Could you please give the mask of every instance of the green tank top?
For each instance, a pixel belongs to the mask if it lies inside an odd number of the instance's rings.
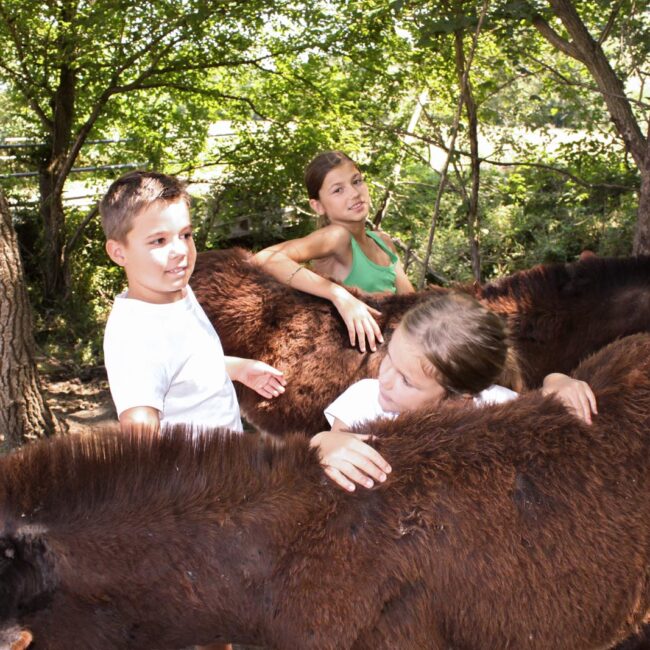
[[[367,235],[373,239],[381,249],[387,253],[390,259],[390,264],[386,266],[379,265],[367,258],[354,237],[350,238],[352,249],[352,269],[342,284],[356,287],[366,292],[380,292],[385,291],[396,292],[396,274],[395,267],[398,260],[397,256],[386,244],[377,233],[367,230]]]

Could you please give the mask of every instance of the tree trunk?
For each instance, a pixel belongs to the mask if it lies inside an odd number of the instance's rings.
[[[479,224],[479,214],[478,207],[480,184],[480,161],[478,147],[478,124],[477,109],[473,94],[469,75],[465,73],[464,41],[463,30],[455,30],[455,59],[457,76],[467,115],[468,123],[468,134],[470,146],[471,176],[471,190],[468,200],[467,218],[468,236],[473,276],[476,282],[481,282],[481,271],[480,246],[478,238]]]
[[[589,71],[595,81],[604,100],[612,120],[620,136],[638,167],[641,178],[637,223],[633,252],[637,254],[650,254],[650,153],[648,143],[648,136],[644,136],[625,93],[624,83],[612,68],[599,42],[593,38],[582,21],[571,0],[548,0],[556,16],[560,18],[564,27],[572,40],[568,41],[555,32],[545,20],[539,16],[533,17],[533,25],[548,42],[559,50],[581,62]]]
[[[31,313],[24,280],[16,236],[5,198],[0,192],[0,450],[6,451],[32,439],[53,434],[62,430],[62,426],[56,419],[43,399],[34,357],[35,344],[33,338]]]
[[[633,247],[633,254],[637,255],[644,254],[650,254],[650,136],[646,138],[646,148],[645,165],[640,167],[641,179],[639,194],[639,201],[636,228]]]
[[[638,166],[643,163],[646,154],[645,139],[632,110],[630,103],[625,94],[624,84],[611,66],[600,44],[590,34],[577,12],[572,0],[548,0],[554,12],[559,17],[572,40],[569,44],[562,39],[566,45],[563,51],[584,64],[592,75],[606,104],[612,120]],[[549,41],[557,47],[560,43]]]
[[[47,306],[53,306],[67,298],[70,290],[70,281],[68,265],[64,254],[66,229],[61,193],[56,192],[56,175],[46,168],[39,170],[40,214],[43,225],[44,238],[43,243],[43,281],[44,301]]]
[[[66,162],[70,149],[74,116],[76,81],[76,73],[71,65],[63,64],[60,70],[59,81],[54,97],[53,113],[54,117],[48,154],[39,169],[40,213],[44,228],[45,239],[43,252],[44,256],[43,281],[45,304],[53,305],[68,298],[71,286],[69,266],[66,254],[66,223],[62,200],[63,184],[67,174],[65,170]],[[68,52],[72,46],[68,40],[62,38],[59,44],[62,52]]]

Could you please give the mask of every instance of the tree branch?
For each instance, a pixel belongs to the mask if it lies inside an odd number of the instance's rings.
[[[159,88],[168,88],[213,98],[225,99],[246,104],[256,114],[264,119],[274,123],[276,121],[260,110],[250,98],[198,87],[179,83],[159,81],[159,82],[144,83],[134,87],[130,87],[130,90],[145,90]]]
[[[22,78],[25,82],[17,84],[28,103],[41,121],[46,129],[51,132],[53,129],[53,123],[37,101],[30,90],[30,87],[40,87],[31,76],[25,62],[25,57],[21,39],[15,28],[15,22],[13,18],[6,13],[4,4],[0,3],[0,14],[11,35],[16,51],[18,63],[22,71]],[[11,75],[18,76],[15,70],[0,62],[0,66],[4,69]]]
[[[636,187],[611,183],[594,183],[587,181],[564,169],[542,163],[524,162],[512,162],[498,161],[487,158],[482,158],[482,162],[496,166],[511,167],[523,166],[547,170],[564,176],[572,180],[581,186],[592,189],[602,189],[629,192],[635,191]],[[459,152],[466,156],[467,152]]]
[[[76,245],[78,240],[88,224],[93,219],[99,214],[99,207],[97,203],[80,223],[64,247],[64,255],[66,259],[70,254]]]
[[[189,66],[177,66],[166,70],[162,69],[149,68],[143,71],[133,82],[122,85],[116,85],[119,77],[125,66],[118,67],[109,85],[98,98],[89,116],[79,130],[59,172],[54,189],[55,193],[61,191],[66,178],[72,168],[82,146],[109,99],[114,95],[140,89],[156,87],[153,83],[145,84],[146,80],[163,72],[180,72],[190,70],[209,69],[213,67],[234,66],[238,65],[251,64],[268,59],[273,53],[250,59],[246,58],[224,61],[214,64],[205,64]],[[148,47],[141,50],[138,56],[143,56],[146,51],[150,49],[151,41]],[[161,81],[158,87],[163,87],[171,84]],[[130,56],[129,60],[133,63],[137,60]]]
[[[188,20],[188,16],[182,15],[174,22],[166,25],[166,29],[146,43],[144,47],[134,52],[131,56],[127,57],[121,65],[115,67],[113,78],[116,82],[124,71],[132,68],[135,63],[151,51],[167,36],[179,28],[182,24]],[[179,38],[171,41],[162,51],[167,51],[177,43],[183,39]]]
[[[556,69],[535,57],[528,55],[529,59],[558,78],[566,85],[584,89],[594,93],[603,95],[607,94],[610,97],[629,101],[641,109],[647,110],[650,109],[650,104],[639,99],[630,98],[625,95],[603,91],[596,85],[594,85],[571,79],[561,73]]]
[[[609,35],[613,27],[615,20],[622,5],[623,0],[618,0],[618,1],[611,11],[607,22],[601,33],[601,34],[597,42],[600,45],[602,45]]]
[[[292,81],[298,80],[303,87],[308,87],[322,98],[326,96],[326,93],[316,84],[313,81],[302,75],[294,73],[291,77],[288,76],[282,72],[265,68],[258,62],[251,64],[263,73],[277,76],[286,81]]]
[[[534,15],[532,19],[532,24],[543,37],[552,45],[557,49],[577,60],[584,63],[581,54],[577,48],[570,42],[561,37],[546,21],[544,18],[539,15]]]
[[[112,93],[105,91],[95,105],[89,117],[79,130],[69,151],[59,170],[54,187],[52,191],[55,196],[61,193],[66,179],[69,174],[80,151],[89,133],[102,112]]]
[[[564,169],[541,163],[535,163],[523,161],[519,162],[509,162],[494,160],[487,157],[481,157],[480,161],[494,166],[511,167],[522,166],[533,167],[543,169],[557,173],[567,177],[574,181],[581,186],[593,189],[603,189],[628,192],[636,189],[632,186],[610,183],[594,183],[587,181]],[[451,150],[441,141],[422,135],[411,134],[413,138],[430,145],[433,145],[447,152]],[[454,152],[466,158],[470,157],[470,153],[462,149],[455,148]],[[423,183],[407,182],[401,183],[402,184],[414,184],[427,185]],[[395,132],[400,133],[402,129],[396,128]],[[458,193],[461,194],[460,188],[455,188]]]
[[[214,61],[202,61],[195,63],[191,63],[181,60],[177,63],[163,68],[149,68],[144,74],[148,77],[158,75],[163,75],[178,72],[223,68],[224,67],[235,67],[248,65],[257,67],[265,72],[271,72],[259,66],[262,61],[266,61],[282,54],[286,54],[288,50],[283,50],[279,52],[270,52],[261,56],[250,58],[249,57]],[[305,45],[292,50],[299,52],[309,46]]]
[[[464,94],[463,89],[468,82],[471,67],[478,43],[478,38],[482,28],[490,0],[483,0],[481,11],[473,36],[470,49],[462,76],[460,85],[461,89],[458,100],[452,128],[452,135],[448,153],[441,173],[441,178],[435,201],[428,238],[427,245],[422,267],[422,272],[419,283],[419,289],[423,288],[426,277],[426,270],[429,264],[437,220],[440,210],[441,200],[448,175],[448,170],[454,148],[464,104]]]
[[[640,170],[644,173],[647,141],[640,128],[625,92],[623,82],[612,68],[599,43],[595,41],[580,18],[571,0],[548,0],[554,12],[560,19],[573,41],[573,45],[579,52],[579,59],[586,67],[596,82],[619,134],[629,150]]]

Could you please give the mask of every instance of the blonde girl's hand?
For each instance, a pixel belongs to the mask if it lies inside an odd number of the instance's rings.
[[[590,386],[586,382],[574,379],[561,373],[551,373],[545,377],[543,384],[542,391],[544,395],[554,394],[571,411],[578,417],[583,420],[588,424],[592,424],[592,414],[597,414],[597,405],[595,396]]]
[[[266,399],[270,399],[278,396],[285,392],[286,381],[283,372],[261,361],[249,359],[232,357],[226,357],[226,362],[229,374],[232,379],[240,382],[253,390]]]
[[[366,338],[371,351],[377,351],[377,342],[383,343],[383,336],[375,318],[381,315],[379,311],[370,307],[342,287],[337,286],[332,301],[339,312],[347,328],[351,346],[358,345],[361,352],[366,352]]]
[[[337,484],[344,489],[351,492],[355,490],[355,483],[370,489],[376,482],[380,483],[386,480],[387,474],[391,472],[391,467],[377,451],[364,442],[373,436],[363,434],[356,434],[345,431],[323,431],[311,438],[310,445],[318,449],[320,458],[326,474]]]

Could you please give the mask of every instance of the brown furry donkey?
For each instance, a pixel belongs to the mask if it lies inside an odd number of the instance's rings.
[[[226,354],[260,359],[283,370],[288,381],[286,393],[278,399],[264,400],[251,390],[240,387],[239,397],[243,415],[259,429],[275,434],[305,430],[310,434],[328,428],[322,410],[352,383],[362,378],[376,376],[384,352],[362,354],[350,346],[343,322],[330,302],[292,289],[280,283],[249,262],[250,254],[240,249],[205,252],[199,256],[191,283],[198,298],[221,338]],[[578,263],[537,267],[480,287],[465,289],[507,318],[527,388],[539,386],[544,376],[553,371],[570,372],[582,359],[615,339],[638,332],[650,331],[650,257],[621,259],[592,258]],[[433,288],[424,292],[408,295],[365,295],[364,300],[381,311],[380,325],[387,338],[406,310],[418,300],[445,289]]]
[[[33,650],[163,650],[222,640],[290,650],[422,650],[506,648],[549,650],[603,649],[634,633],[650,612],[650,335],[638,335],[614,343],[585,362],[576,374],[594,387],[601,412],[590,427],[568,413],[559,402],[533,391],[508,404],[474,409],[445,406],[437,411],[419,411],[360,427],[377,435],[379,448],[394,468],[386,484],[349,494],[329,484],[304,436],[289,437],[282,443],[249,435],[213,435],[193,441],[182,433],[152,439],[103,434],[39,442],[0,460],[0,623],[7,645],[20,632],[34,636]]]

